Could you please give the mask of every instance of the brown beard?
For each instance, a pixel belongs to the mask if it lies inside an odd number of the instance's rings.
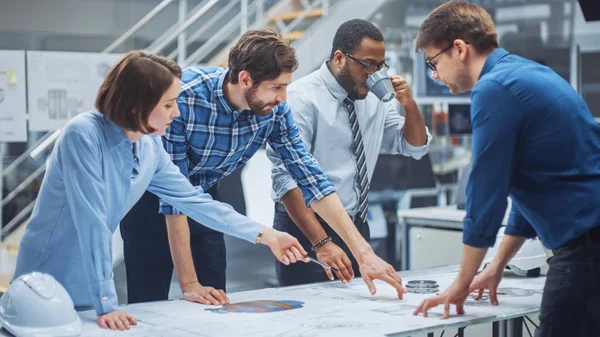
[[[265,116],[271,113],[271,109],[267,111],[265,108],[269,105],[274,105],[275,107],[276,103],[273,104],[267,103],[258,99],[256,93],[258,89],[258,85],[254,85],[245,91],[244,96],[251,110],[256,114],[260,116]]]

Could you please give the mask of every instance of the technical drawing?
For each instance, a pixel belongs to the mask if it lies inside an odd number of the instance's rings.
[[[38,104],[38,111],[44,112],[47,111],[49,120],[64,119],[71,118],[84,111],[84,104],[83,100],[70,97],[67,97],[67,90],[61,89],[50,89],[48,92],[47,97],[39,97],[37,102]]]
[[[400,304],[396,305],[384,307],[373,309],[374,312],[379,312],[388,314],[394,316],[401,316],[412,315],[412,313],[416,310],[417,306],[406,304]]]
[[[279,301],[258,300],[257,301],[241,302],[224,305],[220,308],[212,309],[204,309],[207,311],[218,313],[267,313],[290,310],[301,308],[303,307],[304,302],[287,300]]]
[[[509,296],[520,297],[525,297],[543,293],[543,289],[531,289],[521,288],[511,287],[508,287],[504,288],[498,288],[498,292],[502,292],[507,293],[505,294]]]

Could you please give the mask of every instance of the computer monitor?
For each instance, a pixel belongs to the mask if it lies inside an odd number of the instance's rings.
[[[393,190],[405,190],[419,188],[432,188],[436,187],[436,182],[430,158],[428,154],[424,156],[419,160],[401,155],[384,154],[380,154],[370,184],[370,191]]]
[[[451,135],[465,135],[472,134],[472,129],[470,117],[470,104],[448,104],[448,119],[449,131]]]

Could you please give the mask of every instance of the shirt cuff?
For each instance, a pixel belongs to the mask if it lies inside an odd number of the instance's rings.
[[[336,191],[335,187],[331,184],[322,190],[318,193],[312,196],[306,193],[303,193],[306,205],[310,207],[311,204],[315,201],[322,199],[328,195],[336,192]]]
[[[161,200],[160,203],[159,210],[159,214],[168,215],[178,215],[183,214],[183,213],[179,211],[172,206]]]
[[[281,202],[281,198],[291,190],[292,190],[298,187],[296,182],[290,177],[289,179],[284,179],[280,181],[274,181],[273,186],[272,195],[272,199],[277,202]]]
[[[518,210],[517,206],[513,204],[507,224],[505,228],[505,234],[522,237],[529,238],[534,238],[538,235],[535,230],[524,216]]]
[[[109,280],[93,282],[89,283],[92,302],[97,315],[101,315],[107,313],[118,310],[118,301],[114,281],[111,279]]]
[[[404,139],[403,140],[405,150],[405,154],[417,160],[421,159],[425,154],[427,154],[432,137],[426,127],[426,131],[427,139],[426,144],[421,146],[414,146]]]
[[[469,229],[474,227],[473,221],[469,218],[465,218],[463,221],[463,244],[465,244],[477,248],[489,248],[494,246],[497,230],[493,236],[485,236],[474,232]]]
[[[515,225],[507,225],[504,232],[506,235],[510,235],[528,238],[530,239],[534,238],[538,235],[535,231],[531,231],[520,228]]]

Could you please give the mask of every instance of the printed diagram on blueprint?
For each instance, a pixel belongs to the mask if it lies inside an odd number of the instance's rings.
[[[105,76],[114,62],[118,59],[120,55],[113,54],[77,53],[53,52],[27,52],[28,76],[28,93],[31,118],[30,126],[32,130],[42,131],[53,130],[61,127],[70,119],[82,112],[94,109],[94,103],[99,88]]]
[[[473,296],[467,300],[466,315],[452,316],[446,320],[439,319],[444,307],[438,307],[430,310],[430,318],[412,315],[419,303],[434,294],[406,293],[403,300],[397,299],[396,290],[382,282],[376,281],[377,295],[371,296],[361,279],[355,279],[351,284],[342,284],[338,281],[293,287],[275,288],[228,294],[232,304],[224,306],[206,306],[181,300],[133,304],[122,309],[140,320],[140,325],[127,332],[119,332],[118,336],[164,336],[170,331],[172,336],[240,336],[261,337],[265,336],[288,337],[383,336],[387,334],[420,331],[424,329],[444,328],[448,324],[487,322],[496,318],[528,312],[540,306],[544,277],[531,278],[506,277],[500,285],[500,306],[493,307],[488,300],[475,301]],[[441,292],[450,285],[457,273],[447,273],[403,277],[405,285],[408,281],[424,279],[436,280]],[[84,325],[84,336],[113,336],[95,326],[95,313],[91,312],[89,318]]]

